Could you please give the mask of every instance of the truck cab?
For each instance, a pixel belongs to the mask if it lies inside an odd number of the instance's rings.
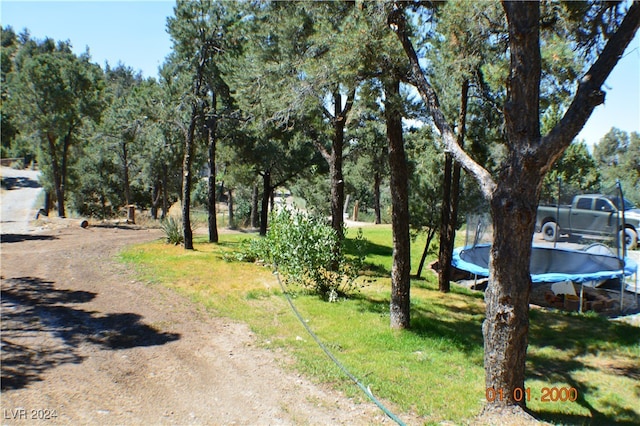
[[[578,235],[588,237],[605,237],[620,234],[620,238],[625,244],[628,249],[634,249],[638,243],[638,230],[640,230],[640,209],[635,208],[630,202],[624,199],[624,225],[619,211],[623,208],[620,198],[597,194],[587,194],[574,197],[572,204],[565,206],[540,206],[537,213],[536,228],[541,231],[545,240],[554,242],[559,234]]]
[[[577,196],[574,201],[571,211],[571,228],[574,233],[592,233],[596,230],[598,234],[611,234],[615,232],[618,224],[617,217],[618,210],[614,204],[610,199],[600,196],[585,195],[587,196]]]

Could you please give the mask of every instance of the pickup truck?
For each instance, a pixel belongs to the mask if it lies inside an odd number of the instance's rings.
[[[543,238],[547,241],[555,241],[560,234],[564,234],[597,237],[603,237],[615,235],[615,231],[620,233],[620,239],[624,241],[627,249],[635,249],[638,244],[638,231],[640,231],[640,210],[627,200],[624,200],[624,216],[625,220],[624,227],[621,225],[618,212],[620,206],[618,197],[595,194],[574,196],[572,204],[559,206],[539,206],[537,211],[536,230],[542,233]]]

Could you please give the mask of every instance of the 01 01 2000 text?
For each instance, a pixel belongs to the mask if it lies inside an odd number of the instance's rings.
[[[485,395],[487,402],[491,403],[511,399],[516,402],[536,400],[543,402],[575,402],[578,398],[578,392],[576,388],[570,387],[543,387],[539,397],[532,395],[532,392],[530,388],[515,388],[511,394],[507,391],[500,388],[495,388],[491,387],[486,389]]]

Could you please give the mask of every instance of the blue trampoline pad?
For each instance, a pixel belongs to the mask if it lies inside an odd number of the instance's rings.
[[[629,276],[637,272],[638,265],[630,258],[623,260],[614,256],[567,249],[533,246],[530,267],[532,282],[554,282],[569,281],[578,282],[597,281],[618,278],[624,275]],[[489,277],[489,268],[490,244],[483,244],[472,247],[458,248],[454,250],[452,265],[457,268],[480,276]]]

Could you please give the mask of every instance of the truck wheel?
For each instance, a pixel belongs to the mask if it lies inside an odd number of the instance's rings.
[[[544,240],[547,241],[552,242],[556,241],[559,229],[558,230],[558,225],[554,222],[547,222],[542,226],[541,231]]]
[[[636,248],[638,243],[638,237],[637,233],[634,229],[630,228],[626,228],[620,232],[620,238],[622,242],[623,240],[627,250],[632,250]]]

